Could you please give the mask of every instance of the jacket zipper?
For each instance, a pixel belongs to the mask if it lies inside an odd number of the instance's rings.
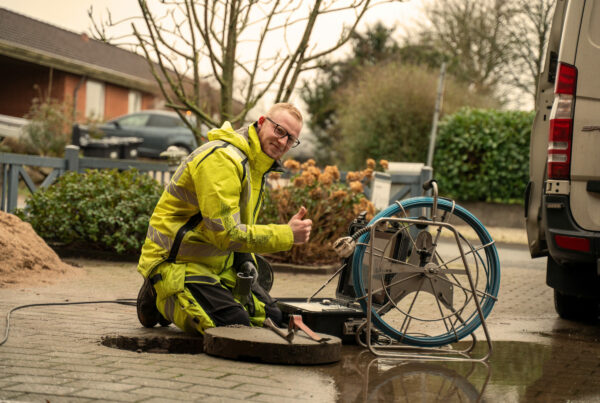
[[[257,201],[254,211],[253,216],[253,224],[256,223],[256,218],[262,195],[264,188],[265,179],[268,174],[271,171],[269,170],[264,174],[263,174],[261,182],[261,185]]]

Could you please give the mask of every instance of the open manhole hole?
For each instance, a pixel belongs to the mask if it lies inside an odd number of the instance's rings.
[[[191,354],[198,354],[203,353],[203,336],[190,335],[182,332],[166,331],[156,328],[142,331],[138,333],[124,334],[112,334],[106,335],[101,338],[101,344],[108,347],[139,352],[160,353]]]

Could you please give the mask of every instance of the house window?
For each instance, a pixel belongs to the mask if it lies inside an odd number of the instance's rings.
[[[128,113],[140,112],[141,108],[141,93],[137,91],[130,90],[128,96]]]
[[[104,116],[105,92],[104,85],[103,83],[91,80],[86,81],[86,106],[85,115],[89,118],[102,120]]]

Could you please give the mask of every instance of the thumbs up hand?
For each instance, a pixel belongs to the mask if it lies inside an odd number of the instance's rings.
[[[292,230],[294,238],[294,244],[302,244],[308,242],[310,236],[310,232],[312,227],[312,220],[303,218],[306,216],[307,210],[303,205],[296,214],[292,217],[288,223]]]

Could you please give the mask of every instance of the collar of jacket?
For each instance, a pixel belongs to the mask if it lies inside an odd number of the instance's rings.
[[[282,171],[281,164],[270,157],[263,152],[260,143],[257,131],[257,121],[244,128],[234,130],[229,121],[224,123],[220,128],[216,128],[208,132],[208,138],[210,141],[217,140],[225,141],[235,146],[243,152],[248,158],[250,166],[254,170],[264,173],[270,170]]]
[[[274,168],[280,166],[279,162],[273,159],[263,152],[260,143],[257,130],[257,121],[247,127],[247,133],[248,143],[250,147],[250,152],[248,156],[251,167],[253,167],[261,172],[265,172]]]

